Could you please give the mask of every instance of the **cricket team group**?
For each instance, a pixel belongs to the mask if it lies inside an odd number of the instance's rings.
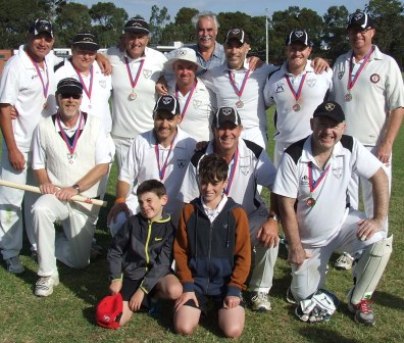
[[[25,272],[19,257],[22,248],[24,228],[39,270],[34,292],[39,298],[51,295],[59,282],[57,260],[72,268],[85,268],[97,247],[94,234],[100,208],[90,200],[104,197],[112,162],[116,162],[118,169],[115,201],[108,214],[107,223],[111,237],[107,258],[109,269],[109,292],[119,303],[119,313],[111,317],[111,308],[97,307],[97,323],[105,327],[116,328],[127,323],[136,311],[156,308],[159,298],[173,300],[173,330],[184,335],[191,335],[202,317],[214,309],[219,327],[225,337],[240,337],[245,325],[245,306],[255,311],[271,311],[270,295],[281,236],[287,247],[291,278],[286,299],[295,305],[295,315],[304,322],[329,321],[340,301],[324,285],[331,254],[338,252],[337,267],[352,270],[353,283],[346,300],[356,322],[374,326],[375,318],[370,301],[391,256],[393,236],[387,233],[393,146],[404,115],[404,84],[398,64],[372,43],[376,33],[374,22],[368,14],[359,10],[349,16],[346,33],[352,49],[337,58],[332,67],[322,58],[310,59],[313,45],[304,28],[292,29],[285,40],[285,61],[279,66],[264,63],[256,57],[247,57],[251,47],[248,34],[241,27],[228,30],[223,45],[216,41],[219,25],[215,14],[208,12],[198,13],[192,20],[196,30],[197,44],[179,48],[165,55],[148,47],[150,32],[148,23],[140,16],[129,19],[116,46],[101,54],[95,37],[89,33],[79,33],[72,38],[72,56],[64,59],[55,56],[52,49],[55,39],[52,23],[45,19],[38,19],[30,26],[26,42],[6,64],[0,80],[0,124],[2,133],[1,180],[39,186],[40,195],[0,185],[0,247],[5,268],[16,275]],[[275,141],[273,162],[267,155],[268,129],[266,110],[274,105]],[[270,205],[266,204],[261,195],[264,186],[270,193]],[[88,202],[73,201],[75,195],[85,196]],[[365,211],[359,211],[360,195]]]

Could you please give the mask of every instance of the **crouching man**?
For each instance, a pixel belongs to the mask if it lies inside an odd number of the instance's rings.
[[[106,143],[106,132],[98,118],[89,115],[80,111],[83,89],[80,82],[72,78],[65,78],[60,81],[57,86],[56,96],[59,107],[58,112],[40,122],[34,137],[33,148],[33,163],[32,167],[37,177],[42,195],[35,203],[32,208],[34,230],[38,244],[38,261],[39,267],[38,274],[39,278],[35,286],[35,296],[49,296],[59,281],[56,259],[73,268],[82,268],[88,265],[90,256],[90,250],[99,208],[90,204],[73,202],[69,201],[74,195],[80,194],[91,199],[99,195],[99,181],[108,171],[109,164],[112,160],[112,153]],[[55,232],[54,222],[60,223],[63,228],[62,232]]]
[[[291,292],[298,304],[295,312],[301,320],[313,322],[327,320],[335,311],[338,300],[332,294],[323,290],[328,261],[334,250],[341,250],[349,252],[354,256],[356,261],[353,273],[354,284],[348,295],[348,306],[358,322],[373,326],[375,319],[369,301],[384,271],[392,251],[392,237],[387,238],[383,226],[388,210],[388,181],[380,161],[353,137],[343,135],[345,128],[345,114],[336,102],[324,102],[317,107],[311,120],[312,135],[290,146],[283,155],[276,178],[273,192],[278,194],[282,224],[289,244],[289,261],[292,265],[292,275]],[[350,208],[347,198],[348,185],[352,175],[355,171],[370,181],[374,188],[374,217],[366,218],[364,214]]]

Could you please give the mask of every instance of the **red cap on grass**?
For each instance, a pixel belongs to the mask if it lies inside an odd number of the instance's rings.
[[[123,308],[123,303],[122,294],[118,293],[114,295],[109,295],[105,297],[101,300],[97,306],[96,311],[96,321],[99,326],[110,329],[118,329],[120,326],[119,321],[122,314]]]

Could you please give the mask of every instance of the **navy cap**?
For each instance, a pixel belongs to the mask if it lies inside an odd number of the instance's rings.
[[[59,94],[82,94],[83,92],[83,88],[81,83],[77,80],[73,78],[65,78],[61,80],[60,80],[57,85],[57,89],[56,93]]]
[[[36,19],[34,23],[33,22],[29,29],[29,33],[33,34],[35,36],[41,33],[48,33],[52,38],[54,37],[53,33],[53,29],[52,25],[50,21],[45,19]]]
[[[290,45],[296,42],[299,42],[307,46],[312,46],[312,42],[309,39],[309,37],[306,31],[307,30],[299,29],[294,29],[296,30],[292,30],[287,37],[286,40],[285,44],[288,45]]]
[[[348,21],[347,29],[349,29],[355,27],[359,28],[363,30],[364,30],[370,27],[374,27],[374,23],[372,19],[369,14],[366,13],[359,10],[358,10],[354,13],[350,14]]]
[[[145,20],[145,19],[139,16],[138,16],[128,20],[124,27],[124,32],[128,32],[139,33],[149,34],[150,32],[149,25]]]
[[[96,42],[95,37],[93,34],[89,33],[79,33],[73,37],[72,43],[72,47],[77,48],[84,51],[97,51],[100,47],[98,43]]]
[[[316,109],[313,114],[313,118],[326,117],[331,119],[337,122],[338,123],[345,121],[345,116],[344,112],[341,107],[337,102],[331,101],[328,101],[321,103]]]
[[[229,30],[226,35],[225,44],[227,44],[232,40],[237,40],[240,44],[249,43],[249,39],[247,33],[246,35],[245,31],[239,28],[233,28]]]
[[[234,126],[240,126],[241,124],[241,120],[240,116],[238,112],[235,108],[231,107],[220,107],[215,114],[213,118],[212,125],[212,127],[219,128],[223,127],[227,124],[231,124]]]
[[[153,112],[153,119],[157,113],[162,112],[167,112],[171,114],[174,116],[180,114],[180,110],[178,102],[176,98],[170,95],[166,95],[159,97],[159,98],[156,103]]]

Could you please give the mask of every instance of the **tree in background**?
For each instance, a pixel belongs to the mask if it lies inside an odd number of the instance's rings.
[[[128,14],[124,9],[116,7],[112,2],[104,3],[99,2],[91,7],[89,11],[89,14],[92,20],[93,25],[91,31],[95,35],[100,46],[106,48],[117,44],[125,23],[128,19]]]
[[[179,41],[187,43],[195,41],[195,29],[191,22],[192,17],[200,12],[196,9],[192,8],[182,7],[178,12],[173,23],[168,24],[164,29],[162,33],[161,40],[165,44],[176,41]]]
[[[161,41],[162,33],[168,23],[170,19],[170,17],[168,14],[168,9],[164,6],[161,10],[157,5],[153,5],[150,19],[149,24],[150,24],[151,40],[151,44],[155,44],[156,45],[162,43]]]

